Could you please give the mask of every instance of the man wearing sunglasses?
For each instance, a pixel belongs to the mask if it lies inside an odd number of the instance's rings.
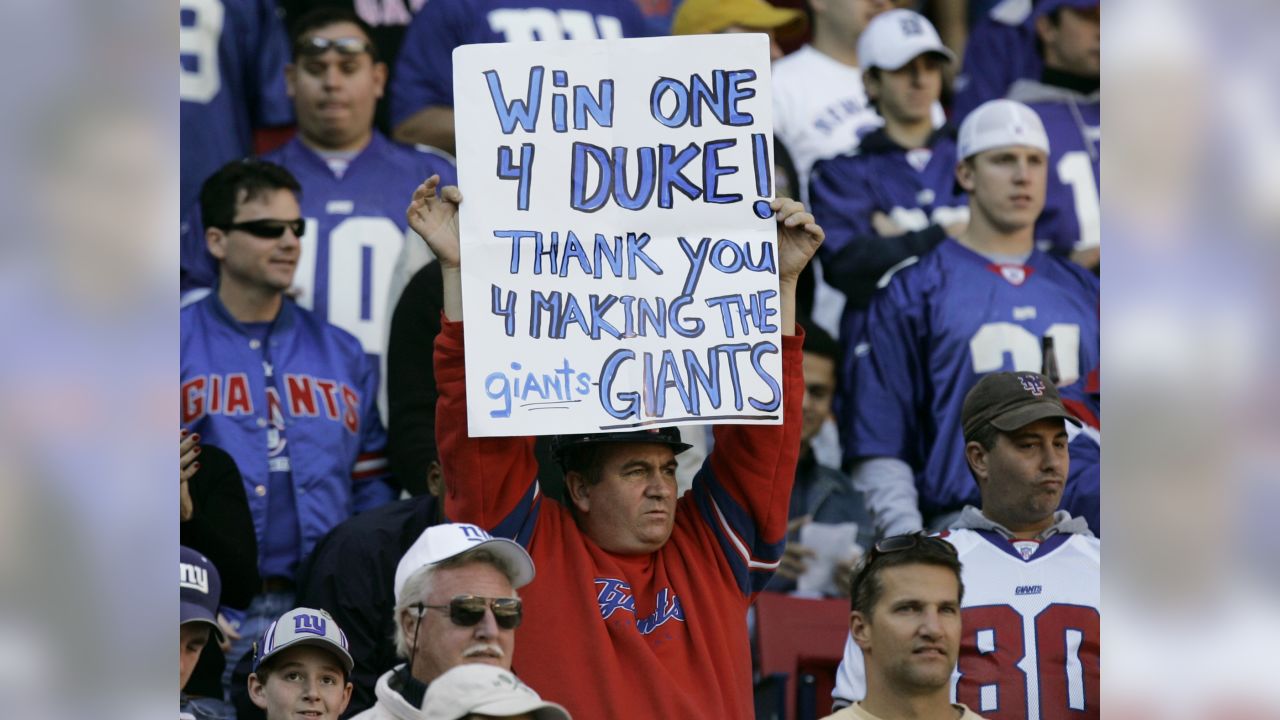
[[[407,227],[402,200],[410,195],[423,178],[437,173],[451,183],[457,175],[452,157],[426,145],[413,147],[392,142],[373,127],[377,104],[384,94],[388,70],[372,40],[372,29],[350,10],[322,6],[303,15],[293,25],[292,59],[285,69],[286,88],[293,101],[298,127],[297,137],[263,158],[288,169],[307,190],[299,200],[308,231],[302,236],[303,256],[292,290],[299,305],[354,335],[380,364],[385,354],[392,312],[409,279],[431,259],[426,245]],[[384,423],[387,419],[385,381],[378,391]]]
[[[779,197],[772,202],[777,230],[784,424],[778,425],[717,425],[715,448],[683,498],[676,499],[676,455],[686,449],[676,428],[560,437],[554,443],[565,472],[566,504],[547,501],[540,492],[533,437],[472,438],[467,435],[461,288],[457,208],[463,197],[458,187],[447,187],[437,196],[438,178],[430,178],[416,191],[408,211],[411,224],[429,243],[443,267],[445,323],[434,347],[439,417],[460,420],[436,425],[446,484],[446,514],[516,540],[534,555],[544,576],[524,593],[530,616],[539,619],[522,631],[521,648],[513,666],[522,679],[581,718],[675,718],[697,720],[750,717],[753,712],[750,652],[745,616],[750,603],[774,575],[785,545],[788,503],[797,468],[803,404],[802,338],[794,317],[797,279],[825,236],[801,203]]]
[[[859,569],[853,581],[850,637],[866,660],[866,693],[864,699],[829,716],[824,720],[895,720],[909,717],[918,720],[982,720],[963,704],[952,704],[949,697],[950,680],[961,646],[961,604],[965,589],[961,579],[961,566],[955,547],[941,539],[916,533],[886,538],[875,545]]]
[[[953,697],[994,720],[1013,718],[1036,720],[1067,717],[1099,718],[1100,592],[1100,545],[1084,521],[1058,509],[1068,476],[1068,430],[1080,424],[1065,408],[1055,386],[1044,375],[1028,372],[1006,372],[987,375],[965,396],[962,413],[966,461],[982,495],[982,509],[967,505],[952,530],[942,535],[956,550],[964,568],[963,634]],[[834,694],[838,705],[871,693],[872,673],[868,657],[864,684],[862,654],[852,640],[847,643]]]
[[[324,534],[352,514],[391,501],[396,493],[388,482],[384,431],[375,405],[379,373],[354,337],[301,308],[286,296],[302,254],[298,182],[287,170],[263,161],[247,160],[229,163],[207,180],[200,195],[209,252],[219,261],[220,276],[216,291],[181,310],[181,426],[231,454],[241,473],[257,540],[259,573],[264,583],[243,618],[229,618],[238,625],[230,656],[238,659],[269,622],[292,607],[297,566]]]
[[[376,705],[355,717],[361,720],[421,720],[426,717],[422,710],[426,690],[437,677],[456,666],[476,662],[510,670],[517,628],[523,620],[523,605],[515,590],[532,581],[535,571],[531,556],[515,541],[493,537],[476,525],[447,523],[427,528],[399,560],[394,577],[396,654],[407,661],[381,675],[375,687]]]

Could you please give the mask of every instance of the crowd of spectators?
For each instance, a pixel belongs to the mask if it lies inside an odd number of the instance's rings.
[[[747,717],[754,711],[750,605],[760,592],[851,602],[851,624],[832,708],[835,717],[1098,718],[1098,562],[1101,521],[1099,0],[321,0],[181,0],[181,717],[212,718]],[[466,432],[458,248],[452,50],[478,42],[607,39],[726,32],[766,32],[771,40],[785,424],[576,435],[477,440]]]

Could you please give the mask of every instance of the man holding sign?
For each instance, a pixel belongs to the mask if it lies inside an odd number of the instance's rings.
[[[472,438],[459,420],[467,416],[463,354],[461,265],[457,209],[463,195],[453,186],[437,195],[438,178],[432,178],[416,191],[408,213],[411,226],[426,239],[443,266],[445,324],[436,349],[436,372],[440,390],[438,434],[447,483],[446,512],[454,521],[471,522],[522,543],[544,571],[524,596],[531,620],[512,667],[535,689],[562,703],[577,717],[739,718],[752,716],[752,682],[745,612],[753,597],[769,581],[784,547],[790,489],[795,473],[802,417],[801,336],[796,334],[794,297],[797,278],[822,241],[824,232],[797,201],[774,200],[769,204],[776,217],[784,407],[782,425],[719,425],[715,449],[683,499],[675,499],[676,453],[683,449],[675,429],[565,438],[559,445],[565,466],[569,507],[542,500],[531,438]],[[566,667],[590,672],[586,679],[563,671]]]

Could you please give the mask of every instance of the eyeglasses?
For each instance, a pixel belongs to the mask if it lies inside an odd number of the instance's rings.
[[[954,545],[936,536],[924,534],[923,530],[911,533],[891,536],[876,542],[861,564],[851,586],[851,597],[857,598],[858,589],[862,581],[878,558],[884,555],[907,550],[923,545],[927,545],[940,549],[953,556],[958,556],[958,552]]]
[[[295,237],[300,237],[304,234],[305,226],[305,220],[300,218],[295,220],[262,219],[229,224],[221,229],[229,231],[240,230],[260,238],[273,239],[281,237],[286,229],[291,230]]]
[[[331,39],[313,36],[297,40],[294,46],[295,53],[304,56],[314,56],[321,55],[331,49],[336,50],[340,55],[353,56],[368,52],[372,56],[376,55],[370,42],[357,38],[349,37]]]
[[[503,629],[515,629],[522,623],[522,601],[517,598],[488,598],[471,595],[461,595],[453,597],[448,605],[426,605],[419,602],[418,607],[447,611],[453,624],[463,627],[471,627],[482,621],[487,608],[492,609],[497,625]]]

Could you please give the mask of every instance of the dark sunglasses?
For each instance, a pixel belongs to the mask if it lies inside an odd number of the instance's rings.
[[[453,598],[448,605],[431,605],[419,604],[420,607],[438,610],[447,611],[453,624],[463,627],[471,627],[482,621],[487,608],[492,609],[497,625],[503,629],[515,629],[522,623],[522,601],[517,598],[491,598],[469,595],[461,595]]]
[[[354,56],[367,52],[371,57],[376,56],[372,46],[369,42],[358,38],[348,37],[332,39],[313,36],[297,40],[294,46],[295,54],[308,57],[321,55],[332,49],[345,56]]]
[[[260,238],[274,239],[281,237],[286,229],[291,230],[295,237],[301,238],[305,229],[305,220],[300,218],[295,220],[262,219],[230,224],[222,228],[227,231],[240,230]]]

